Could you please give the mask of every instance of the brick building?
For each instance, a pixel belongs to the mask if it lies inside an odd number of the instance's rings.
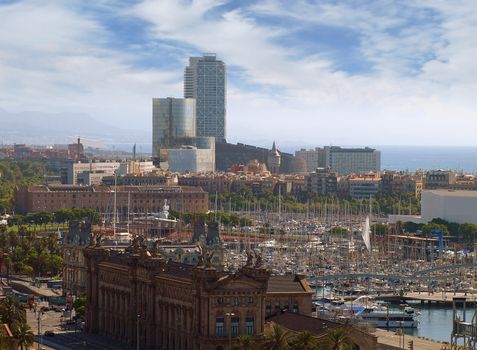
[[[104,186],[53,185],[31,185],[16,187],[14,195],[15,209],[18,213],[53,212],[65,208],[90,208],[102,213],[111,212],[114,204],[114,187]],[[206,212],[208,208],[208,194],[199,187],[171,186],[118,186],[116,193],[118,215],[125,215],[128,211],[128,202],[130,213],[152,213],[161,211],[166,198],[171,209],[181,212]]]

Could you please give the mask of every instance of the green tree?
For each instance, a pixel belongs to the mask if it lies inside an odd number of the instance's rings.
[[[71,209],[64,208],[59,210],[54,213],[54,221],[57,223],[65,223],[72,219],[74,217],[73,213]]]
[[[291,343],[291,348],[295,350],[317,350],[318,348],[318,343],[315,337],[311,332],[307,331],[302,331],[292,338]]]
[[[264,335],[264,339],[262,347],[263,350],[288,350],[290,347],[290,339],[291,341],[290,333],[286,330],[285,330],[279,325],[274,323],[272,327],[267,330]]]
[[[449,233],[447,226],[443,224],[439,224],[431,222],[422,226],[422,230],[423,234],[427,237],[430,237],[432,233],[432,231],[437,231],[442,230],[442,231],[444,235],[448,235]]]
[[[26,316],[25,311],[22,307],[19,301],[12,297],[8,296],[0,301],[0,318],[2,322],[7,324],[12,327],[14,323],[26,323]]]
[[[250,335],[244,334],[239,336],[237,340],[238,344],[234,347],[234,350],[252,350],[256,349],[256,344],[253,337]]]
[[[383,236],[387,234],[389,229],[388,225],[384,224],[381,224],[377,223],[379,224],[374,224],[371,226],[371,230],[373,234],[380,236]]]
[[[330,233],[335,234],[347,234],[349,233],[348,229],[345,228],[340,226],[335,226],[331,228]]]
[[[473,243],[477,235],[477,225],[469,223],[466,223],[459,225],[459,236],[463,238],[466,242],[471,243]]]
[[[18,322],[13,325],[13,329],[12,332],[14,336],[17,340],[21,350],[25,349],[29,349],[32,344],[33,346],[34,340],[34,334],[31,329],[26,322]]]
[[[85,294],[84,294],[75,299],[74,303],[73,301],[73,306],[75,310],[77,315],[84,316],[85,314],[85,310],[87,299]]]
[[[402,228],[403,228],[405,232],[412,233],[416,233],[417,231],[422,229],[423,224],[419,224],[411,222],[405,222],[402,224]]]
[[[348,332],[343,328],[335,328],[328,331],[326,335],[325,342],[325,350],[351,350],[355,344],[349,336]]]

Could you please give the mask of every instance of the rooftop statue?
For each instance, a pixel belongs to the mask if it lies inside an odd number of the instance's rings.
[[[253,265],[253,261],[254,255],[252,251],[246,251],[247,258],[246,262],[245,267],[252,267]]]
[[[256,252],[255,255],[255,264],[254,266],[255,268],[259,268],[263,266],[263,260],[261,254],[261,253]]]

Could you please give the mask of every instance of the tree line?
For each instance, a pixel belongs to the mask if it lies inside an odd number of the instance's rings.
[[[4,160],[0,162],[0,213],[7,211],[11,211],[13,207],[13,195],[15,186],[22,185],[37,184],[43,182],[45,174],[50,173],[50,169],[43,163],[36,161],[21,160],[17,161],[8,161]]]
[[[169,210],[169,218],[181,220],[184,224],[188,225],[197,222],[201,222],[207,224],[214,222],[219,222],[226,227],[243,227],[252,225],[251,219],[245,217],[241,217],[233,213],[217,212],[199,213],[201,212],[191,213],[180,213],[174,210]]]
[[[370,199],[352,199],[338,198],[337,194],[321,195],[305,191],[294,193],[283,193],[279,196],[270,189],[259,191],[253,191],[249,186],[242,186],[234,192],[226,192],[219,194],[209,194],[209,200],[212,205],[218,204],[218,209],[222,211],[252,211],[256,210],[265,211],[277,211],[279,205],[282,211],[302,213],[309,212],[318,212],[322,213],[327,210],[328,214],[346,211],[354,215],[368,212],[370,205]],[[400,212],[415,215],[420,213],[420,201],[413,193],[397,194],[385,194],[381,193],[371,199],[374,214],[386,215],[391,214],[396,214]]]
[[[24,215],[17,214],[10,217],[7,221],[9,226],[18,225],[28,225],[32,224],[39,225],[45,225],[53,223],[61,224],[69,222],[70,220],[89,219],[93,224],[97,224],[101,223],[102,215],[95,210],[87,208],[72,208],[74,209],[64,208],[52,213],[50,212],[41,212]]]
[[[292,332],[285,329],[278,324],[272,323],[270,327],[266,329],[263,338],[256,342],[253,337],[246,335],[239,336],[237,345],[232,349],[237,350],[352,350],[355,345],[348,332],[345,328],[341,327],[328,330],[328,331],[323,337],[317,338],[314,334],[309,331],[304,331],[297,333]]]
[[[33,276],[55,276],[60,274],[62,270],[63,262],[62,254],[58,234],[54,232],[49,233],[45,236],[39,236],[36,232],[29,229],[25,226],[21,226],[19,230],[8,229],[4,226],[0,226],[0,257],[12,272]]]

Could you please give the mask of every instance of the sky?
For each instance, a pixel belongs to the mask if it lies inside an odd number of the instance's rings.
[[[183,97],[183,70],[189,57],[212,51],[227,64],[227,141],[267,145],[276,140],[279,145],[315,146],[326,145],[431,145],[477,146],[477,0],[375,0],[323,1],[292,0],[235,1],[219,0],[94,0],[35,0],[13,1],[0,0],[0,108],[10,112],[36,111],[62,114],[81,113],[121,128],[141,131],[145,142],[151,141],[152,97]]]

